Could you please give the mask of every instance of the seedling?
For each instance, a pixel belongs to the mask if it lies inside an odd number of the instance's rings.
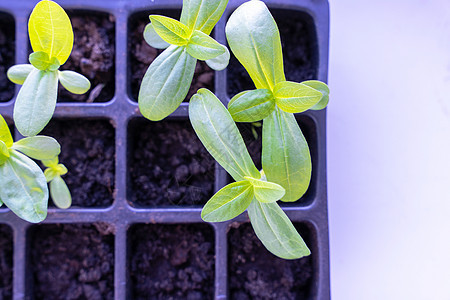
[[[227,66],[230,56],[228,49],[209,36],[212,30],[222,15],[229,0],[184,0],[181,15],[180,21],[157,15],[149,15],[151,23],[147,25],[144,31],[144,37],[147,43],[154,48],[165,49],[150,65],[142,81],[138,97],[139,107],[143,116],[154,121],[162,120],[176,110],[188,93],[193,77],[197,60],[204,60],[213,70],[222,70]]]
[[[190,120],[195,131],[202,143],[219,164],[231,175],[236,182],[229,184],[220,190],[207,202],[202,211],[201,216],[204,221],[211,222],[220,222],[229,220],[239,215],[247,209],[249,217],[256,234],[268,250],[280,257],[287,259],[293,259],[308,255],[310,252],[303,240],[276,201],[283,197],[286,190],[278,184],[266,180],[264,172],[260,173],[256,168],[247,150],[237,127],[230,114],[217,97],[207,89],[201,89],[190,99],[189,112]]]
[[[56,156],[50,160],[45,160],[41,162],[47,167],[44,172],[45,177],[47,182],[49,182],[50,192],[53,201],[58,208],[65,209],[71,207],[72,200],[70,192],[65,182],[61,176],[65,175],[68,171],[64,165],[59,163],[58,156]]]
[[[57,97],[58,81],[69,91],[76,94],[82,94],[89,90],[90,82],[86,77],[73,71],[58,71],[59,67],[66,62],[72,50],[73,44],[73,33],[70,19],[62,8],[53,1],[44,0],[37,3],[30,16],[28,26],[29,36],[33,52],[29,57],[30,64],[21,64],[13,66],[8,70],[7,75],[12,82],[22,85],[15,102],[14,111],[14,120],[16,128],[23,136],[35,136],[45,127],[50,120],[55,110]]]
[[[7,124],[3,117],[0,114],[0,207],[3,203],[18,216],[23,219],[30,222],[36,223],[45,219],[47,214],[48,190],[46,178],[43,172],[39,167],[32,159],[41,160],[53,160],[60,152],[60,146],[56,140],[50,137],[44,136],[36,136],[24,138],[14,143],[13,139]]]
[[[262,141],[262,166],[269,181],[274,182],[284,187],[286,191],[282,201],[292,202],[298,200],[307,190],[310,182],[312,169],[309,149],[306,141],[292,113],[299,113],[309,109],[315,110],[324,108],[327,104],[329,91],[327,86],[323,82],[312,80],[299,83],[286,80],[284,72],[282,50],[279,31],[275,22],[267,7],[262,1],[252,0],[243,4],[234,11],[226,25],[226,35],[231,50],[248,72],[257,89],[242,92],[233,97],[227,106],[235,122],[252,122],[263,120]]]

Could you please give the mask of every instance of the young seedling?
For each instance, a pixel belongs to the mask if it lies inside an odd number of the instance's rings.
[[[225,10],[228,0],[184,0],[180,21],[157,15],[149,15],[151,23],[146,26],[144,33],[144,37],[147,43],[154,48],[165,49],[150,65],[142,81],[138,97],[139,108],[143,116],[154,121],[162,120],[176,110],[188,93],[193,77],[197,60],[204,60],[213,70],[222,70],[227,66],[230,56],[228,49],[213,39],[209,35]]]
[[[289,259],[295,259],[311,254],[303,240],[276,201],[283,197],[286,189],[275,183],[267,181],[264,175],[257,170],[247,150],[236,125],[228,111],[214,94],[206,89],[201,89],[190,99],[189,112],[190,120],[195,131],[202,143],[219,164],[231,175],[236,182],[229,184],[220,190],[207,202],[202,211],[201,216],[204,221],[211,222],[220,222],[229,220],[239,215],[247,209],[251,223],[258,237],[269,251],[282,258]]]
[[[64,165],[59,163],[58,156],[56,156],[50,160],[45,160],[41,162],[47,167],[44,172],[45,177],[47,182],[49,182],[50,192],[53,201],[58,208],[65,209],[69,208],[71,206],[72,200],[70,192],[65,182],[61,176],[65,175],[68,171]]]
[[[36,223],[45,219],[47,214],[48,190],[46,179],[43,172],[35,162],[31,158],[38,160],[48,160],[52,159],[60,153],[60,146],[56,140],[50,137],[44,136],[36,136],[24,138],[14,143],[13,139],[7,124],[0,114],[0,205],[4,204],[19,217],[29,222]]]
[[[257,89],[242,92],[233,97],[227,106],[235,122],[255,122],[263,119],[262,142],[262,165],[268,180],[284,187],[286,192],[281,200],[289,202],[298,200],[307,190],[310,182],[312,169],[309,148],[293,114],[302,112],[308,109],[318,110],[323,108],[327,105],[329,91],[327,85],[319,81],[312,80],[299,83],[286,80],[283,67],[283,60],[281,43],[278,28],[266,5],[261,0],[251,0],[237,8],[230,17],[226,25],[226,36],[231,50],[248,72]]]
[[[29,57],[30,64],[21,64],[11,67],[7,73],[8,78],[13,82],[22,86],[17,96],[14,108],[14,120],[16,128],[23,136],[35,136],[43,129],[50,120],[55,110],[57,97],[58,81],[69,91],[76,94],[82,94],[90,89],[90,81],[82,75],[72,71],[58,71],[59,67],[66,62],[72,50],[73,44],[73,33],[70,20],[64,10],[53,1],[44,0],[37,3],[30,16],[28,26],[29,36],[33,52]]]

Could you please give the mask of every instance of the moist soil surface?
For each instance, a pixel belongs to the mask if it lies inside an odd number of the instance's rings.
[[[12,299],[12,288],[13,266],[13,251],[12,230],[6,225],[0,225],[0,281],[0,298],[5,300]]]
[[[113,299],[114,295],[114,229],[103,222],[98,224],[65,224],[39,225],[34,227],[31,232],[30,249],[30,254],[32,278],[32,289],[35,299],[53,299],[57,300],[84,299],[94,300]]]
[[[70,190],[72,197],[72,206],[89,207],[104,207],[112,204],[114,197],[115,144],[115,131],[111,124],[105,120],[82,120],[80,119],[64,120],[52,119],[41,134],[53,137],[61,144],[61,153],[58,160],[67,167],[68,173],[62,177],[66,182]],[[52,201],[48,202],[53,205]]]
[[[191,225],[136,225],[131,229],[129,239],[131,244],[130,263],[130,274],[132,286],[132,299],[185,299],[194,300],[213,299],[214,291],[214,233],[211,227],[205,224],[195,224]]]
[[[287,80],[298,82],[317,78],[316,70],[317,66],[316,58],[312,56],[316,51],[317,44],[314,31],[314,26],[310,23],[306,14],[290,10],[276,9],[270,9],[271,12],[279,28],[283,52],[284,69]],[[255,89],[253,82],[245,69],[233,55],[231,55],[230,63],[227,70],[228,84],[227,90],[230,98],[242,91],[247,90]]]
[[[301,130],[307,141],[310,151],[312,162],[312,173],[310,185],[306,193],[296,202],[277,202],[281,205],[284,206],[299,205],[299,201],[304,204],[313,199],[315,194],[317,183],[316,169],[318,161],[317,136],[316,128],[314,122],[311,118],[297,114],[296,118]],[[260,126],[263,122],[256,122],[252,123],[236,123],[247,147],[247,149],[255,165],[259,170],[262,169],[261,159],[262,151],[262,127]]]
[[[128,48],[130,53],[129,62],[131,66],[129,72],[130,90],[131,96],[134,100],[138,100],[138,94],[142,79],[150,64],[163,50],[153,48],[146,43],[143,37],[143,32],[146,25],[150,22],[148,18],[149,14],[157,14],[167,16],[179,20],[181,10],[157,10],[146,13],[138,13],[131,17],[129,25],[130,29],[128,43]],[[214,70],[208,67],[206,63],[202,61],[198,61],[196,66],[193,80],[188,93],[184,101],[189,101],[192,95],[196,93],[199,88],[207,88],[214,92]]]
[[[129,129],[129,172],[131,181],[129,195],[133,204],[137,206],[204,205],[214,193],[214,181],[215,163],[194,132],[189,121],[169,121],[151,122],[140,118],[131,122]]]
[[[14,55],[15,47],[15,30],[14,19],[10,16],[4,13],[0,13],[0,102],[8,101],[12,99],[14,95],[14,84],[7,78],[6,73],[9,67],[15,64],[14,63],[15,53]]]
[[[247,300],[251,299],[268,300],[276,299],[279,300],[293,300],[310,299],[311,285],[313,278],[313,266],[311,256],[295,260],[286,260],[278,258],[269,252],[265,248],[256,236],[250,224],[245,224],[233,223],[228,235],[229,267],[229,291],[230,299],[237,300]],[[309,247],[311,245],[308,238],[308,231],[306,226],[299,225],[295,226]]]
[[[71,70],[80,73],[89,79],[91,83],[91,88],[87,93],[80,95],[72,94],[60,85],[58,97],[58,102],[106,102],[113,98],[115,90],[115,66],[114,62],[115,54],[115,21],[113,16],[108,14],[102,13],[82,12],[78,10],[66,10],[71,20],[74,33],[74,44],[72,52],[67,62],[62,65],[60,70]]]

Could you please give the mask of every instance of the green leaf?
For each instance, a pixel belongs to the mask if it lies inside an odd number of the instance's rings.
[[[58,71],[58,74],[59,80],[63,87],[67,89],[70,92],[76,94],[83,94],[87,92],[90,88],[90,83],[88,79],[84,76],[76,72],[72,71]]]
[[[283,67],[283,62],[282,51],[279,32],[276,24],[266,5],[261,1],[248,1],[236,9],[230,17],[226,25],[226,35],[230,48],[236,57],[248,72],[254,83],[256,88],[273,90],[275,84],[281,81],[285,81],[285,77]]]
[[[318,103],[312,107],[311,106],[311,110],[320,110],[326,107],[329,101],[329,90],[328,86],[324,83],[320,81],[314,80],[311,80],[302,82],[304,84],[321,92],[322,96],[322,97]]]
[[[153,121],[158,121],[163,119],[177,109],[188,93],[195,69],[196,59],[191,56],[186,52],[184,47],[171,46],[162,52],[151,64],[143,78],[140,89],[138,99],[140,110],[143,116]]]
[[[227,110],[220,101],[213,93],[206,89],[202,88],[191,98],[189,106],[189,117],[192,125],[197,135],[207,150],[222,167],[233,177],[235,181],[240,181],[244,180],[244,176],[250,176],[256,178],[261,177],[252,160],[236,125]]]
[[[31,137],[24,138],[14,143],[12,148],[23,153],[31,158],[39,160],[46,160],[51,159],[60,154],[60,146],[58,142],[54,138],[45,136],[35,136]]]
[[[275,100],[272,93],[266,89],[255,89],[257,90],[245,91],[240,93],[234,96],[231,100],[228,105],[228,109],[235,122],[254,122],[259,121],[265,118],[274,110],[275,106]]]
[[[189,37],[189,29],[187,26],[176,20],[168,17],[157,15],[150,15],[149,17],[154,29],[159,36],[165,41],[170,44],[180,46],[186,45],[188,41]]]
[[[319,102],[322,97],[322,93],[313,88],[303,84],[289,81],[284,81],[276,84],[273,92],[275,97],[277,106],[284,111],[290,113],[299,113],[305,111],[309,109]]]
[[[311,254],[311,253],[307,246],[289,219],[277,203],[264,203],[254,200],[253,200],[248,208],[248,214],[253,228],[258,237],[267,249],[276,256],[286,259],[297,259]]]
[[[223,45],[220,45],[224,48],[225,52],[222,54],[216,57],[205,61],[208,66],[214,70],[219,71],[220,71],[226,68],[228,65],[230,58],[230,53],[227,47]]]
[[[276,183],[282,186],[286,191],[286,195],[280,200],[290,202],[298,200],[307,190],[310,182],[312,169],[311,163],[311,159],[308,145],[293,115],[276,108],[264,121],[262,136],[263,147],[262,145],[262,165],[268,181]]]
[[[13,211],[19,217],[29,222],[35,223],[43,221],[47,215],[48,189],[47,184],[43,172],[34,161],[22,154],[16,151],[11,151],[11,156],[4,164],[0,166],[0,197],[7,207]]]
[[[55,109],[56,105],[58,82],[58,76],[56,71],[43,71],[35,69],[28,76],[20,90],[17,96],[14,108],[14,119],[16,127],[23,136],[33,136],[38,134],[47,124],[50,120]]]
[[[253,187],[253,191],[256,199],[261,202],[268,203],[275,202],[284,196],[285,192],[285,189],[279,185],[275,183],[270,182],[263,180],[259,180],[251,177],[245,176],[244,178],[249,182],[250,182]]]
[[[210,34],[214,27],[221,17],[227,5],[228,0],[183,0],[183,4],[181,16],[180,21],[192,30],[199,30],[203,32],[208,35]]]
[[[192,56],[200,60],[207,60],[212,59],[221,55],[225,53],[224,47],[208,35],[198,30],[195,30],[192,35],[186,47],[187,52]]]
[[[9,80],[16,84],[22,85],[26,79],[27,77],[34,68],[31,64],[19,64],[13,66],[9,68],[7,72],[7,76]]]
[[[61,65],[65,63],[71,53],[73,45],[73,33],[71,23],[69,18],[63,9],[59,5],[52,1],[43,0],[36,5],[31,14],[28,24],[29,35],[32,48],[34,52],[43,51],[51,58],[55,57]]]
[[[65,182],[60,176],[57,176],[53,178],[53,179],[50,183],[50,194],[52,198],[53,201],[58,208],[62,209],[66,209],[70,207],[72,202],[72,200],[70,192]]]
[[[0,165],[4,164],[6,160],[10,157],[9,149],[8,148],[4,142],[0,140]]]
[[[49,58],[48,54],[47,53],[42,51],[37,51],[39,52],[34,52],[29,55],[29,60],[32,65],[36,68],[43,71],[47,70],[52,71],[56,71],[60,67],[60,63],[56,57]]]
[[[253,198],[254,198],[252,185],[246,180],[242,181],[234,182],[224,187],[215,194],[205,205],[202,210],[201,216],[204,221],[209,222],[221,222],[229,220],[239,215],[246,210]]]
[[[0,140],[4,142],[8,148],[12,146],[13,144],[13,139],[9,129],[8,125],[2,115],[0,115]]]
[[[3,203],[0,198],[0,207],[4,206],[3,205]]]
[[[143,33],[144,39],[151,47],[159,49],[165,49],[170,46],[170,44],[163,40],[156,32],[152,24],[150,23],[146,25],[146,26]]]

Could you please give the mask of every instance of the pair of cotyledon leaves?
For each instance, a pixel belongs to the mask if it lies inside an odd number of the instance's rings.
[[[47,182],[50,182],[50,193],[57,206],[63,208],[70,206],[71,200],[70,193],[65,183],[60,176],[65,174],[67,171],[63,165],[59,164],[57,157],[60,152],[60,146],[56,140],[50,137],[44,136],[36,136],[24,138],[14,143],[8,125],[4,119],[0,114],[0,206],[4,204],[18,216],[23,219],[30,222],[36,223],[44,220],[47,214],[48,191]],[[44,173],[40,168],[31,158],[42,161],[47,168]]]
[[[14,83],[23,85],[17,96],[14,108],[14,119],[16,128],[23,136],[35,136],[43,129],[50,120],[55,110],[57,97],[58,81],[69,91],[76,94],[82,94],[89,90],[90,86],[89,80],[80,74],[72,71],[58,71],[59,67],[66,62],[72,50],[73,44],[73,33],[70,20],[64,10],[53,1],[43,0],[36,5],[30,16],[28,27],[30,40],[33,51],[29,58],[30,64],[21,64],[11,67],[7,73],[8,78]]]
[[[146,26],[144,33],[144,37],[147,43],[154,48],[165,49],[150,65],[142,81],[138,97],[139,108],[144,117],[154,121],[162,120],[176,110],[188,93],[193,77],[197,60],[204,60],[212,69],[221,70],[227,66],[230,56],[228,49],[213,39],[209,35],[225,10],[228,0],[184,0],[181,15],[180,21],[157,15],[149,15],[151,23]]]

